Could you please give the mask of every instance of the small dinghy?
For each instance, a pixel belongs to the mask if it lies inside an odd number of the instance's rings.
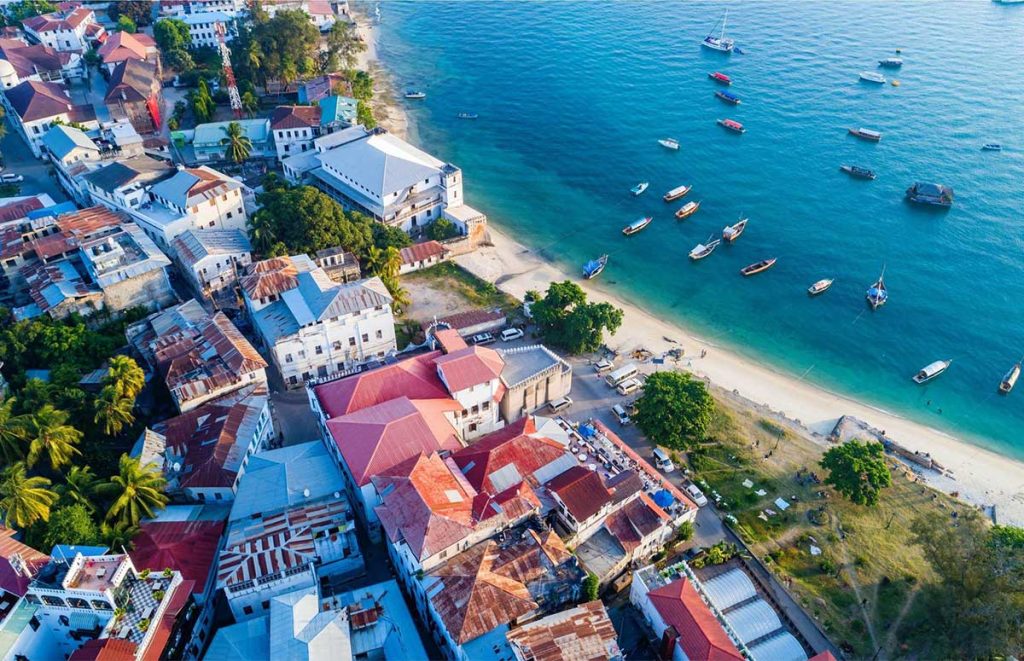
[[[669,191],[663,197],[664,202],[671,202],[681,198],[690,192],[692,186],[688,185],[681,185]]]
[[[1004,376],[999,385],[999,391],[1003,394],[1008,394],[1013,388],[1021,372],[1021,363],[1017,362]]]
[[[831,287],[834,281],[833,279],[822,279],[811,285],[808,289],[808,294],[811,296],[816,296],[825,292]]]
[[[769,258],[771,259],[766,259],[747,266],[741,269],[740,272],[743,276],[748,277],[765,271],[772,267],[776,262],[778,258]]]
[[[712,240],[710,236],[706,243],[699,243],[690,251],[689,256],[690,260],[697,261],[703,259],[710,255],[720,243],[719,239]]]
[[[675,151],[679,149],[680,146],[678,141],[672,138],[663,138],[658,140],[658,143],[667,149]]]
[[[632,194],[635,196],[638,196],[645,192],[649,186],[649,182],[641,182],[635,186],[630,189]]]
[[[697,212],[700,206],[700,202],[694,201],[690,201],[678,210],[675,213],[675,217],[680,220],[687,218]]]
[[[627,236],[630,236],[639,232],[648,226],[653,221],[653,217],[648,216],[636,220],[623,228],[622,233]]]
[[[608,255],[606,254],[595,260],[591,260],[583,265],[583,274],[585,279],[592,279],[601,273],[607,265]]]
[[[722,239],[730,243],[734,242],[744,231],[748,222],[748,218],[742,218],[736,223],[723,229],[722,235]]]
[[[866,292],[866,299],[873,311],[887,302],[888,295],[886,286],[884,282],[884,267],[882,273],[879,278]]]

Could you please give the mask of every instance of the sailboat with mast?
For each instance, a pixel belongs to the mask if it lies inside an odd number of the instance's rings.
[[[866,299],[873,311],[885,304],[888,298],[887,288],[884,282],[884,266],[882,272],[878,279],[866,292]]]
[[[704,47],[713,50],[726,53],[730,53],[734,50],[735,44],[733,39],[726,37],[726,26],[728,14],[728,10],[726,10],[720,23],[721,29],[716,37],[714,29],[708,34],[700,44]],[[715,28],[719,26],[717,22]]]

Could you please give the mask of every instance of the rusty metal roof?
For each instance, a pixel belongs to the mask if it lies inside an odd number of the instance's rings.
[[[622,653],[618,645],[616,631],[601,601],[595,600],[527,624],[506,634],[507,641],[518,652],[517,656],[525,661],[593,661],[622,659]]]

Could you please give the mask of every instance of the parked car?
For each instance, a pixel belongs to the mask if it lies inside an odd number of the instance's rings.
[[[602,358],[601,360],[594,364],[595,371],[599,374],[607,371],[611,369],[614,365],[610,360],[606,358]]]
[[[493,343],[496,341],[495,337],[490,333],[481,333],[476,335],[475,335],[470,338],[470,343],[481,346]]]
[[[521,338],[525,335],[523,330],[518,328],[509,328],[501,331],[500,337],[501,341],[506,342],[514,340]]]
[[[687,493],[698,506],[702,507],[708,504],[708,500],[701,490],[694,484],[690,484],[685,488]]]
[[[631,421],[624,408],[621,405],[617,404],[612,407],[612,412],[616,417],[620,425],[628,425]]]
[[[24,177],[22,175],[10,173],[0,175],[0,183],[8,184],[13,183],[20,183],[24,181]]]
[[[616,389],[619,394],[624,396],[629,395],[639,390],[642,384],[637,378],[630,378],[620,383],[616,388]]]
[[[673,472],[675,468],[674,464],[669,456],[665,451],[658,447],[655,447],[652,452],[656,467],[663,472],[668,473]]]
[[[558,413],[569,408],[573,405],[573,400],[567,396],[551,401],[549,404],[550,413]]]

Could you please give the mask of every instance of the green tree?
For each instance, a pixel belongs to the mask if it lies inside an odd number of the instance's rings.
[[[249,239],[255,252],[265,256],[269,254],[277,239],[274,233],[277,223],[275,218],[268,213],[261,214],[258,210],[250,219],[248,230]]]
[[[65,476],[65,483],[57,486],[56,490],[63,502],[72,505],[80,505],[86,508],[90,513],[95,512],[96,506],[94,499],[97,494],[97,489],[101,483],[100,479],[94,474],[89,466],[82,466],[76,465],[71,467]]]
[[[357,212],[349,213],[349,217],[358,224],[365,224],[372,225],[372,244],[382,249],[393,247],[400,249],[410,246],[412,242],[408,234],[399,227],[372,222],[369,218]]]
[[[251,28],[251,39],[258,44],[262,57],[261,66],[256,69],[263,71],[268,79],[280,80],[287,88],[297,77],[299,63],[316,56],[319,49],[321,36],[318,30],[312,23],[305,12],[299,9],[278,10],[272,19],[264,21],[256,21]]]
[[[191,53],[182,48],[166,51],[163,59],[166,65],[172,69],[180,73],[186,73],[192,71],[195,67],[195,63]]]
[[[123,32],[134,34],[137,30],[137,26],[134,20],[128,15],[121,15],[117,21],[117,29]]]
[[[241,100],[242,108],[250,119],[254,117],[260,106],[259,100],[255,93],[251,91],[246,91],[241,96]]]
[[[589,571],[583,582],[583,602],[590,602],[598,599],[599,593],[599,579],[597,575]]]
[[[240,163],[248,159],[252,148],[252,141],[245,133],[241,126],[238,122],[232,121],[223,129],[227,135],[221,142],[226,148],[226,156],[232,161],[236,163]]]
[[[136,0],[120,0],[112,3],[108,6],[107,12],[110,19],[120,22],[121,18],[129,18],[135,25],[142,26],[146,26],[150,24],[152,15],[152,5],[148,2]]]
[[[356,71],[353,76],[351,86],[352,92],[352,96],[358,100],[365,101],[371,100],[373,93],[373,79],[366,71]]]
[[[100,537],[105,545],[120,552],[126,552],[133,549],[133,541],[140,531],[139,525],[130,524],[110,524],[105,522],[100,525]]]
[[[189,99],[193,113],[198,123],[205,123],[211,121],[215,112],[215,104],[205,80],[200,79],[196,90],[189,94]]]
[[[426,231],[427,237],[432,240],[442,241],[456,237],[461,234],[458,228],[451,221],[446,218],[439,218],[429,225]]]
[[[58,495],[49,489],[51,481],[42,477],[28,477],[25,464],[19,461],[5,470],[0,478],[0,509],[3,513],[5,525],[26,528],[38,520],[48,521],[50,517],[50,509],[58,501]]]
[[[620,327],[623,317],[623,311],[607,303],[588,303],[586,294],[577,284],[567,281],[551,283],[544,298],[534,302],[531,309],[535,321],[547,341],[573,354],[596,351],[602,344],[604,331],[613,333]]]
[[[392,245],[382,249],[375,246],[370,246],[367,250],[367,254],[365,262],[367,268],[372,275],[379,276],[383,280],[392,279],[397,280],[401,264],[401,258],[400,251]]]
[[[9,465],[24,459],[26,452],[28,415],[15,415],[13,411],[17,400],[13,398],[8,398],[0,402],[0,457],[5,465]]]
[[[662,371],[649,375],[644,385],[643,393],[636,401],[636,410],[632,418],[638,427],[652,442],[679,450],[687,450],[704,440],[714,412],[715,404],[704,383],[685,372],[673,371]]]
[[[337,21],[326,39],[325,51],[334,56],[334,62],[339,63],[347,70],[354,69],[358,60],[358,54],[366,50],[366,45],[359,37],[356,31],[355,25],[346,21]],[[329,70],[335,70],[336,65]]]
[[[891,475],[884,456],[884,449],[881,443],[853,440],[832,448],[825,453],[820,465],[831,472],[825,481],[855,503],[872,506],[878,504],[880,489],[891,486]]]
[[[357,103],[357,123],[362,125],[368,129],[372,129],[377,126],[377,122],[373,114],[372,109],[366,101],[360,100]]]
[[[107,513],[106,520],[121,525],[136,525],[144,518],[152,518],[156,511],[166,506],[168,499],[164,492],[166,483],[161,471],[152,464],[142,465],[139,460],[123,454],[119,464],[119,474],[112,477],[108,483],[102,485],[98,488],[98,492],[113,499]]]
[[[186,51],[191,45],[191,36],[188,25],[182,20],[175,18],[163,18],[156,23],[153,30],[155,40],[161,51],[165,54],[175,51]]]
[[[49,549],[59,544],[78,545],[92,545],[101,541],[100,529],[86,508],[79,504],[57,507],[53,510],[47,524],[33,527],[33,534],[37,528],[41,528],[40,540],[36,543],[39,547]]]
[[[108,436],[115,436],[134,422],[134,398],[119,396],[113,386],[105,386],[94,402],[95,411],[94,422],[102,426],[104,433]]]
[[[339,204],[319,190],[309,186],[300,186],[267,190],[259,196],[260,209],[253,215],[252,225],[259,228],[260,234],[250,233],[255,246],[274,246],[279,241],[289,254],[306,253],[311,254],[328,247],[340,246],[357,255],[363,255],[371,242],[372,234],[368,219],[363,215],[346,213]]]
[[[145,377],[144,373],[135,360],[128,356],[120,355],[111,358],[107,374],[102,381],[102,386],[111,386],[118,397],[126,397],[134,400],[141,392],[145,384]]]
[[[27,462],[29,467],[34,466],[44,455],[48,458],[51,468],[56,471],[70,462],[75,455],[81,454],[77,446],[83,436],[82,432],[67,424],[68,414],[47,403],[29,418],[27,428],[30,441]]]
[[[54,12],[57,8],[55,4],[46,0],[23,0],[10,4],[6,10],[7,15],[13,23],[18,23],[28,18],[42,14]]]

